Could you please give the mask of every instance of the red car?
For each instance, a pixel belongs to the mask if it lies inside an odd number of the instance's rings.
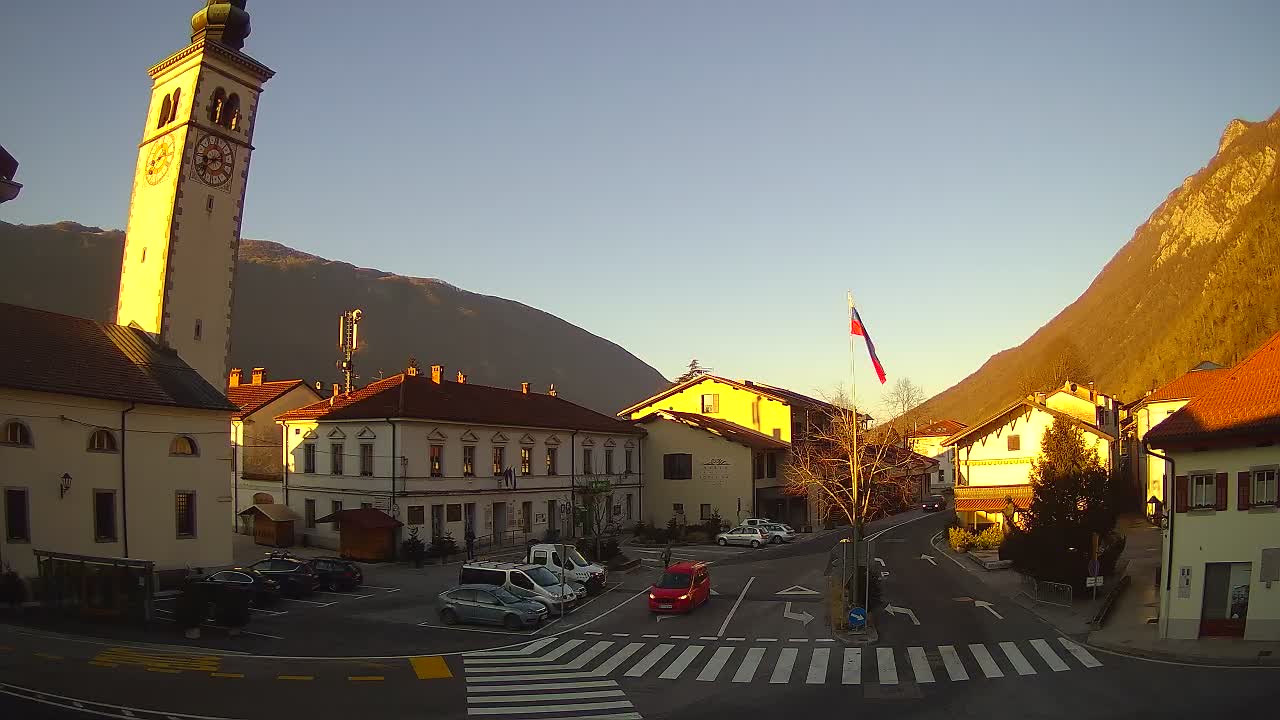
[[[700,562],[680,562],[667,568],[657,583],[651,587],[649,595],[649,609],[654,612],[689,612],[709,599],[711,591],[710,579],[708,566]]]

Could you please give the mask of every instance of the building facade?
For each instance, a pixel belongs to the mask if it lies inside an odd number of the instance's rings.
[[[927,489],[935,493],[952,489],[955,484],[955,470],[953,449],[945,444],[946,439],[964,430],[968,426],[955,420],[945,419],[930,423],[918,428],[907,435],[908,448],[914,452],[937,461],[937,468],[930,475]]]
[[[1212,363],[1202,363],[1196,368],[1160,387],[1130,406],[1129,413],[1132,418],[1132,431],[1135,441],[1132,445],[1134,481],[1140,498],[1145,502],[1153,498],[1163,504],[1168,502],[1165,492],[1168,470],[1167,462],[1146,450],[1145,443],[1148,432],[1218,381],[1226,372],[1222,367]]]
[[[284,501],[303,518],[301,531],[312,546],[337,547],[338,529],[314,521],[335,511],[357,507],[377,507],[403,523],[405,534],[416,528],[425,541],[448,533],[461,545],[470,528],[480,545],[522,543],[528,539],[571,534],[585,525],[585,513],[593,513],[593,526],[630,525],[642,518],[643,428],[572,404],[550,393],[505,389],[445,380],[441,366],[433,366],[429,377],[410,367],[406,372],[277,416],[285,435]]]

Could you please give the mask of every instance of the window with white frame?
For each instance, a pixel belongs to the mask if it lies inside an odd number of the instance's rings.
[[[343,466],[344,445],[341,443],[331,443],[330,450],[330,475],[342,475],[344,471]]]
[[[463,448],[463,475],[466,477],[471,477],[475,475],[475,455],[476,447],[473,445],[465,445]]]
[[[606,448],[604,451],[604,470],[605,474],[612,475],[613,473],[613,448]]]
[[[372,476],[374,473],[373,469],[374,453],[374,445],[371,443],[360,443],[360,474],[363,476]]]
[[[315,443],[304,443],[303,450],[303,473],[316,473],[316,447]]]
[[[1217,506],[1217,496],[1215,482],[1215,475],[1211,473],[1194,475],[1189,476],[1190,508],[1213,508]]]
[[[702,394],[701,399],[702,413],[717,413],[719,410],[719,398],[718,394]]]
[[[1277,491],[1277,480],[1278,472],[1276,468],[1252,470],[1251,505],[1276,505],[1278,500]]]

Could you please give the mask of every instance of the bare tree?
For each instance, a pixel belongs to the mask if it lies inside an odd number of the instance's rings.
[[[890,417],[900,418],[906,415],[925,401],[925,395],[923,389],[907,377],[901,377],[884,393],[882,401]]]
[[[1070,338],[1063,336],[1050,341],[1034,362],[1024,366],[1017,382],[1019,392],[1022,396],[1026,396],[1060,387],[1064,382],[1073,381],[1079,383],[1087,383],[1091,378],[1088,361],[1078,345]]]

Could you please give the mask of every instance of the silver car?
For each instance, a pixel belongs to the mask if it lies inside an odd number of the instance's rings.
[[[462,622],[501,625],[510,630],[518,630],[539,625],[548,617],[548,610],[540,603],[521,598],[498,586],[469,584],[443,592],[437,597],[437,606],[440,619],[447,624]]]
[[[786,542],[790,542],[798,536],[793,529],[786,525],[782,524],[771,524],[762,526],[770,536],[770,542],[775,544]]]
[[[725,532],[719,533],[716,537],[716,542],[722,546],[733,544],[746,545],[755,548],[761,547],[769,542],[770,534],[762,527],[737,526]]]

